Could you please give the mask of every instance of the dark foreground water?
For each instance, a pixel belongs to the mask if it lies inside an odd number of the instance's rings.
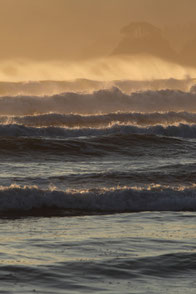
[[[129,88],[132,84],[126,81],[126,89],[113,88],[88,92],[75,91],[52,95],[38,96],[40,84],[34,84],[36,95],[19,95],[18,91],[27,91],[28,85],[3,84],[8,94],[0,97],[0,262],[0,293],[156,293],[195,293],[196,289],[196,233],[196,95],[193,87],[188,90],[171,89],[142,91],[135,93]]]
[[[0,221],[1,236],[0,293],[150,293],[196,293],[196,282],[195,278],[196,272],[196,214],[181,212],[176,213],[166,212],[141,213],[71,217],[36,218],[4,219]]]

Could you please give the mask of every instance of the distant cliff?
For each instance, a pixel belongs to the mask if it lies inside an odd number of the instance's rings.
[[[155,26],[149,23],[145,22],[133,22],[121,30],[123,37],[115,49],[113,50],[112,55],[134,55],[139,54],[156,56],[165,59],[171,59],[177,61],[179,57],[178,57],[176,52],[172,48],[168,40],[164,36],[161,30]]]

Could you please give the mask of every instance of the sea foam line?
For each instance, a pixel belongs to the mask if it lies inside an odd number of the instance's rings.
[[[110,126],[116,124],[133,124],[139,126],[148,126],[160,124],[163,125],[180,124],[178,123],[196,124],[196,113],[180,112],[166,112],[162,113],[158,112],[148,113],[136,113],[138,112],[124,113],[118,112],[114,113],[91,115],[67,114],[50,113],[37,115],[21,116],[0,116],[0,124],[20,124],[26,126],[49,127],[55,126],[68,127],[105,127]]]

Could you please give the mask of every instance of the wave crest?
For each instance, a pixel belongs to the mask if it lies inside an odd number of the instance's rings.
[[[72,113],[81,114],[95,114],[117,112],[152,112],[183,111],[192,112],[196,111],[196,93],[189,93],[185,92],[168,90],[140,92],[138,93],[126,94],[120,91],[119,88],[113,88],[109,90],[99,90],[89,94],[79,93],[66,93],[59,95],[39,97],[33,96],[1,97],[0,100],[0,115],[24,115],[41,114],[53,112],[63,114],[68,114]]]
[[[196,193],[195,189],[187,189],[175,190],[171,188],[163,188],[147,189],[147,190],[127,188],[123,189],[100,190],[75,192],[66,191],[68,192],[53,190],[42,190],[36,187],[26,186],[28,187],[12,186],[8,187],[1,187],[0,192],[0,209],[1,213],[6,212],[25,211],[42,208],[44,214],[44,208],[50,208],[66,210],[72,209],[77,210],[108,212],[126,212],[149,211],[196,211]]]
[[[196,113],[180,112],[168,112],[162,113],[158,112],[150,113],[122,113],[119,112],[115,113],[91,115],[67,114],[50,113],[46,114],[39,115],[19,116],[0,116],[0,124],[20,124],[25,126],[48,127],[54,127],[63,126],[71,128],[78,127],[108,127],[115,124],[131,124],[141,126],[147,126],[160,124],[165,125],[177,124],[181,123],[196,124]]]
[[[170,137],[191,138],[196,138],[196,125],[189,125],[181,124],[177,126],[172,126],[164,127],[160,125],[148,127],[139,127],[131,125],[114,125],[110,127],[106,128],[82,128],[78,129],[53,127],[42,127],[44,128],[27,127],[20,125],[16,125],[0,125],[0,136],[5,137],[34,137],[63,138],[82,137],[97,136],[120,135],[130,135],[134,134],[149,135],[154,135]]]

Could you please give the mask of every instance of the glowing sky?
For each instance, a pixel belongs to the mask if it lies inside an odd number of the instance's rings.
[[[196,0],[0,0],[0,80],[5,81],[52,79],[60,80],[65,79],[79,78],[106,79],[130,79],[177,78],[183,78],[187,76],[195,78],[196,74],[196,22],[195,18]],[[122,29],[126,27],[136,26],[136,30],[131,33],[122,33]],[[144,36],[139,36],[144,31]],[[150,28],[150,32],[148,36],[148,28]]]
[[[158,26],[167,31],[168,37],[175,41],[176,46],[182,46],[186,39],[192,39],[196,35],[195,22],[196,0],[0,0],[0,42],[1,46],[0,55],[0,59],[23,57],[40,60],[54,59],[87,58],[95,55],[104,55],[110,53],[120,40],[120,29],[131,22],[136,21],[146,21]]]

